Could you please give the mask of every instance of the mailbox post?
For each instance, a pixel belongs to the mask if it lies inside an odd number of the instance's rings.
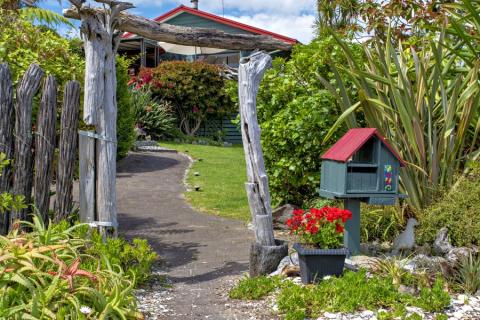
[[[345,224],[345,246],[349,249],[351,256],[360,253],[360,202],[381,205],[394,205],[398,197],[405,197],[398,192],[399,169],[404,166],[404,162],[393,148],[378,132],[376,128],[357,128],[350,130],[322,156],[322,163],[320,195],[327,198],[344,200],[344,207],[352,212],[352,219]]]

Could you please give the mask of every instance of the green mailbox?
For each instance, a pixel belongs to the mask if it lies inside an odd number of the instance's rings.
[[[370,204],[389,205],[395,204],[397,198],[405,196],[398,193],[399,169],[404,166],[404,162],[393,148],[378,132],[376,128],[357,128],[350,130],[322,156],[320,196],[332,199],[344,199],[345,208],[350,210],[353,215],[352,219],[346,223],[345,244],[352,254],[359,254],[360,244],[360,202],[365,202]]]

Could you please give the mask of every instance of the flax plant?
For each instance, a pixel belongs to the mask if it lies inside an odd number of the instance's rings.
[[[395,48],[390,35],[385,42],[375,38],[371,43],[363,45],[366,58],[364,65],[357,64],[347,46],[336,36],[337,41],[343,48],[349,63],[348,67],[336,66],[349,72],[354,82],[359,89],[358,101],[354,103],[349,100],[341,79],[337,76],[338,88],[331,86],[324,79],[320,79],[336,98],[344,111],[325,138],[325,142],[344,121],[352,128],[356,124],[355,113],[361,109],[368,125],[377,128],[399,152],[408,165],[401,172],[401,187],[410,197],[406,200],[413,208],[420,209],[429,204],[437,190],[451,187],[456,174],[465,170],[467,161],[477,161],[480,155],[480,84],[479,80],[480,64],[478,45],[471,45],[474,41],[473,36],[469,36],[473,25],[480,31],[480,18],[476,12],[471,12],[470,16],[477,22],[468,24],[469,28],[459,35],[466,21],[451,19],[456,22],[435,33],[433,37],[424,39],[421,49],[405,46],[401,43]],[[463,10],[468,11],[468,5]]]

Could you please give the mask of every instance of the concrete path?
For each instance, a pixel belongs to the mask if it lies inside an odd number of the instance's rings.
[[[248,319],[237,312],[232,311],[225,297],[233,279],[248,270],[248,252],[252,237],[251,231],[247,230],[244,223],[211,216],[197,212],[186,203],[183,196],[184,188],[182,181],[190,160],[186,156],[175,153],[133,153],[119,163],[117,181],[120,232],[128,238],[139,237],[147,239],[162,259],[161,269],[165,271],[173,286],[168,298],[161,302],[165,311],[162,316],[155,316],[156,319]]]

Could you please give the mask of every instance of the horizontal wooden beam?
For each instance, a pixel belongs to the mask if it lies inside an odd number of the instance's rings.
[[[118,18],[118,22],[117,29],[124,32],[129,32],[148,39],[182,45],[214,48],[234,50],[261,50],[272,51],[276,50],[289,51],[292,49],[292,45],[269,36],[260,35],[232,34],[213,29],[176,26],[158,22],[125,12],[120,12]],[[94,8],[86,6],[82,6],[79,10],[74,7],[64,10],[63,15],[68,18],[80,19],[80,14],[89,14],[102,15],[105,13],[103,8]]]

